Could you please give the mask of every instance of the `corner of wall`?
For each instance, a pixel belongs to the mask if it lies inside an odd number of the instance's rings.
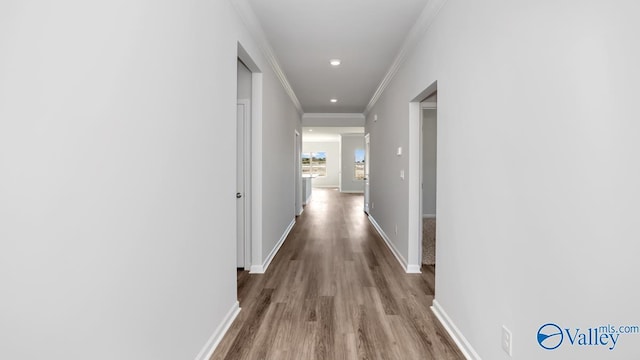
[[[261,274],[265,273],[271,262],[277,253],[284,243],[289,234],[295,225],[296,220],[294,218],[286,229],[277,243],[262,263],[258,265],[252,265],[250,269],[250,274]]]
[[[371,223],[380,235],[389,249],[396,258],[406,273],[421,273],[421,266],[418,264],[409,264],[395,246],[391,240],[379,224],[378,224],[371,214],[367,217]]]

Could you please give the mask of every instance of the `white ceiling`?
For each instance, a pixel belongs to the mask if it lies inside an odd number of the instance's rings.
[[[364,134],[364,127],[303,127],[302,140],[304,142],[339,142],[341,134]]]
[[[305,113],[362,113],[398,54],[405,38],[420,15],[429,0],[247,0],[261,24],[278,61]],[[329,59],[340,58],[343,63],[336,69],[329,64]],[[334,105],[329,100],[334,97],[339,100]]]

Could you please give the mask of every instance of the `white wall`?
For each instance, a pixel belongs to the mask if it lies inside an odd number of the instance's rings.
[[[313,178],[312,183],[313,187],[332,187],[336,188],[339,187],[340,161],[340,142],[315,142],[303,141],[303,152],[307,153],[312,152],[325,151],[327,156],[327,177],[319,177]]]
[[[319,126],[336,127],[363,127],[365,123],[365,116],[361,113],[305,113],[302,117],[303,126],[307,127],[311,126],[315,127]]]
[[[265,159],[264,186],[271,194],[265,196],[264,207],[270,209],[263,228],[265,248],[280,236],[293,215],[293,129],[299,126],[298,114],[227,1],[131,1],[89,2],[62,0],[54,4],[42,0],[0,2],[0,213],[0,281],[3,290],[0,311],[0,359],[35,359],[45,354],[50,359],[194,359],[236,303],[235,230],[235,181],[234,174],[235,146],[236,61],[238,39],[264,70],[264,145],[274,160]]]
[[[273,72],[266,72],[264,78],[265,84],[264,88],[262,138],[263,147],[262,156],[262,187],[263,191],[262,208],[262,254],[263,263],[282,237],[290,224],[295,218],[295,155],[295,130],[301,133],[301,117],[278,81]]]
[[[341,186],[340,190],[343,192],[364,192],[364,180],[355,180],[355,150],[360,149],[364,150],[364,134],[342,134],[341,139]]]
[[[422,202],[423,210],[423,215],[434,216],[436,213],[437,165],[437,109],[423,109],[423,122],[422,126],[423,134],[422,140],[423,146],[422,160],[423,186],[423,198]]]
[[[640,54],[637,44],[639,3],[631,1],[599,2],[591,1],[529,2],[449,0],[370,113],[366,127],[372,138],[371,195],[376,207],[370,211],[403,255],[407,256],[407,224],[408,184],[396,175],[402,169],[407,169],[410,156],[395,157],[396,146],[409,146],[409,102],[434,82],[438,81],[438,233],[436,299],[458,329],[483,359],[508,359],[499,343],[503,323],[513,332],[513,359],[630,359],[640,357],[640,335],[621,335],[615,352],[597,347],[572,347],[566,344],[556,351],[545,351],[536,343],[536,332],[544,322],[556,322],[562,326],[584,328],[605,324],[636,325],[640,322],[637,255],[640,229],[635,225],[640,194],[640,168],[637,163],[640,110],[637,106]],[[399,223],[398,236],[394,236],[393,223]]]

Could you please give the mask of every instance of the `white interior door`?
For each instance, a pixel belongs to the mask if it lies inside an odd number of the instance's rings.
[[[246,256],[245,252],[246,248],[246,211],[247,202],[246,189],[247,185],[246,178],[246,155],[245,150],[247,118],[248,114],[248,103],[239,101],[237,105],[237,156],[236,177],[237,187],[236,200],[237,230],[237,268],[245,268]]]
[[[370,134],[365,134],[365,171],[364,180],[365,184],[364,195],[364,210],[368,215],[370,208],[369,209],[370,200],[370,142]]]

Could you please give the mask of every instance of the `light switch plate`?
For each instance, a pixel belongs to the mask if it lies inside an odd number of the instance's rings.
[[[402,147],[398,147],[397,152],[397,156],[401,156],[402,154]]]

